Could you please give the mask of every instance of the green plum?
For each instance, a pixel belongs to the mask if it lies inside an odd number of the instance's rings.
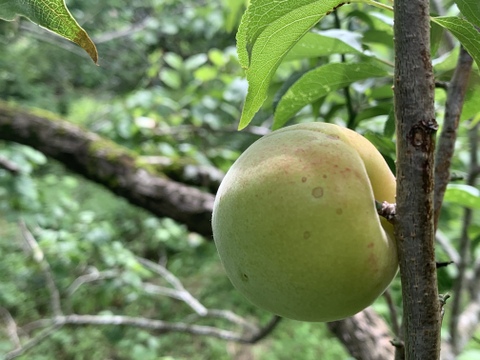
[[[383,293],[396,274],[398,265],[392,225],[376,213],[375,200],[395,203],[396,180],[382,156],[369,141],[354,131],[333,124],[321,123],[310,123],[290,126],[273,132],[256,141],[242,154],[226,174],[215,199],[212,221],[214,240],[226,272],[234,286],[257,306],[284,317],[305,321],[329,322],[352,316],[368,306]]]

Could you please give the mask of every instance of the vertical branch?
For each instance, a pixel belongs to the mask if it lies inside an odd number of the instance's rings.
[[[466,275],[467,269],[471,262],[470,251],[470,239],[468,233],[468,229],[472,222],[473,211],[469,208],[465,208],[464,213],[460,242],[458,271],[458,275],[455,282],[453,290],[453,302],[451,312],[450,325],[450,343],[453,353],[457,356],[461,351],[461,337],[459,333],[459,324],[462,308],[464,291],[466,286]],[[470,154],[470,167],[467,182],[468,185],[474,185],[476,178],[476,170],[478,166],[478,155],[477,157],[479,136],[478,135],[478,124],[471,128],[469,132]]]
[[[430,56],[429,0],[396,0],[394,4],[394,29],[396,61],[394,90],[397,139],[397,212],[395,228],[402,285],[404,316],[403,323],[404,328],[405,358],[409,360],[418,359],[438,359],[440,350],[440,334],[441,326],[434,251],[434,217],[433,200],[434,180],[433,176],[436,123],[434,109],[434,79]]]
[[[451,81],[448,87],[444,123],[438,142],[438,147],[435,159],[435,189],[434,196],[435,218],[435,228],[437,226],[444,195],[450,178],[450,170],[451,160],[453,156],[459,120],[463,106],[466,91],[473,61],[472,57],[461,47],[457,65]]]
[[[20,339],[18,333],[18,328],[16,323],[9,311],[5,308],[0,306],[0,315],[3,319],[5,324],[5,329],[7,334],[15,348],[20,348],[21,344]]]
[[[32,251],[33,258],[37,263],[40,267],[45,279],[47,288],[49,292],[50,296],[50,304],[52,312],[56,317],[62,315],[61,303],[60,298],[60,294],[58,289],[55,283],[54,277],[52,273],[51,268],[49,264],[45,258],[43,252],[39,246],[36,240],[23,221],[22,220],[19,224],[23,237],[30,250]]]

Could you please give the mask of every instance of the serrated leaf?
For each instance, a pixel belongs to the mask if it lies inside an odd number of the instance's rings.
[[[477,26],[480,26],[480,1],[476,0],[455,0],[455,2],[461,12],[466,18],[468,20],[472,23]]]
[[[341,0],[292,0],[288,1],[252,0],[250,5],[244,14],[237,35],[237,49],[240,63],[246,70],[246,76],[249,83],[249,88],[239,124],[239,130],[247,126],[255,114],[260,108],[266,99],[269,85],[275,71],[284,57],[293,46],[297,42],[317,23],[331,10],[345,2]]]
[[[84,49],[96,64],[98,61],[98,54],[95,45],[86,32],[75,20],[67,8],[64,0],[0,0],[0,18],[9,21],[13,20],[17,16],[22,16],[27,18],[31,21],[55,33],[75,43]]]
[[[469,185],[455,184],[449,184],[445,193],[444,201],[452,203],[473,209],[480,209],[480,190],[474,187]]]
[[[480,67],[480,33],[473,24],[466,20],[458,17],[432,17],[431,20],[450,31],[461,43],[468,52]]]
[[[292,85],[279,102],[275,112],[273,128],[275,129],[282,126],[294,115],[305,106],[317,100],[331,92],[337,90],[357,81],[375,77],[383,77],[388,75],[387,71],[377,65],[370,63],[331,63],[310,71],[305,74],[296,82]]]

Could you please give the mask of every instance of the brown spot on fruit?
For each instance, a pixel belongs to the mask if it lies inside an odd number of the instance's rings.
[[[313,189],[312,190],[312,196],[316,198],[321,198],[323,195],[323,188],[321,187],[317,187]]]
[[[306,177],[302,177],[301,181],[304,183],[308,180],[307,179]]]
[[[374,243],[372,242],[371,242],[366,246],[369,248],[373,248],[374,247]]]
[[[336,210],[336,214],[338,215],[342,215],[343,211],[341,208],[337,208]]]
[[[309,239],[311,237],[311,233],[309,231],[305,231],[303,234],[303,238],[305,239]]]

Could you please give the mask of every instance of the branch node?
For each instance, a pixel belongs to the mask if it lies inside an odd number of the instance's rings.
[[[438,269],[443,267],[447,267],[449,265],[454,264],[454,261],[445,261],[443,262],[436,262],[436,268]]]
[[[445,312],[444,305],[445,307],[447,300],[451,297],[448,293],[446,294],[439,294],[439,298],[441,313],[441,318],[443,321],[443,319]]]
[[[401,349],[404,348],[404,342],[401,340],[396,338],[391,340],[390,339],[390,343],[396,348],[397,348]]]
[[[376,209],[379,216],[383,217],[388,221],[393,224],[395,219],[396,213],[396,205],[395,203],[391,204],[385,201],[381,203],[377,201],[375,201]]]

